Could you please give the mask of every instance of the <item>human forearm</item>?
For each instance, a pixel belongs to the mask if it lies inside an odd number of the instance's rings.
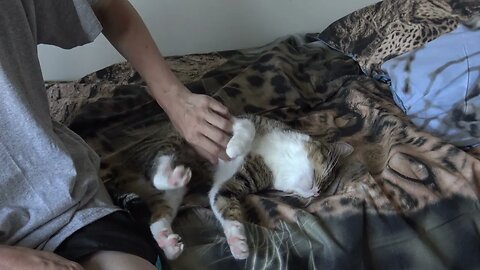
[[[169,110],[168,106],[176,101],[178,95],[187,94],[188,90],[183,85],[171,71],[164,59],[139,15],[127,0],[103,0],[97,2],[94,8],[96,14],[103,26],[103,33],[112,44],[132,65],[140,74],[147,84],[152,95],[165,110]]]
[[[174,126],[187,141],[194,146],[200,154],[214,163],[220,158],[228,159],[225,150],[232,128],[232,124],[230,120],[230,115],[227,108],[213,98],[204,95],[192,94],[176,77],[169,68],[140,17],[127,0],[100,0],[94,5],[94,10],[103,27],[103,33],[115,47],[132,65],[140,74],[147,83],[151,94],[168,115]]]

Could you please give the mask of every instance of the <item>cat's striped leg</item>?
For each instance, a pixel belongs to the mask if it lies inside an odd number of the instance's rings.
[[[171,224],[176,215],[180,205],[186,192],[186,187],[171,190],[163,191],[163,195],[158,198],[152,198],[148,203],[152,212],[150,229],[159,246],[164,252],[166,257],[171,260],[175,259],[182,253],[184,246],[180,236],[172,232]]]
[[[238,198],[239,194],[231,192],[223,188],[222,185],[214,186],[209,194],[210,204],[215,215],[222,225],[226,238],[232,254],[235,259],[247,259],[249,252],[245,228],[242,222],[245,220],[242,208]],[[229,181],[235,181],[234,179]]]
[[[186,167],[183,165],[178,165],[173,168],[174,155],[162,155],[157,157],[151,170],[151,179],[155,187],[160,190],[166,190],[175,189],[186,186],[190,180],[192,174],[190,168]]]
[[[170,190],[159,190],[155,188],[149,183],[145,181],[136,181],[126,184],[125,188],[139,195],[146,203],[151,213],[151,222],[150,229],[153,236],[160,248],[163,250],[166,257],[171,260],[175,259],[182,253],[184,246],[180,236],[172,231],[171,224],[174,218],[186,192],[186,188],[184,187]]]

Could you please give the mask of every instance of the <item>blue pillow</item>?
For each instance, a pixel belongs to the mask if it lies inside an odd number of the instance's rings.
[[[461,25],[455,30],[441,36],[422,47],[387,61],[382,65],[382,70],[386,72],[390,79],[390,85],[395,101],[418,127],[437,136],[450,143],[460,146],[472,146],[480,144],[480,30]]]

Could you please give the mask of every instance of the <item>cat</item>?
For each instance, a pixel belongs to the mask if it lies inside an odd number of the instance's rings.
[[[146,202],[152,214],[150,229],[155,239],[167,258],[171,260],[177,258],[183,250],[184,246],[179,235],[172,231],[171,224],[187,190],[206,184],[209,189],[208,195],[211,208],[223,228],[231,253],[235,259],[246,259],[249,253],[244,225],[242,223],[245,219],[241,204],[242,198],[249,194],[269,189],[273,189],[293,194],[305,198],[317,197],[332,182],[332,174],[339,159],[350,154],[354,150],[349,144],[341,142],[329,144],[314,140],[309,136],[294,130],[282,122],[259,116],[247,115],[233,119],[233,133],[225,151],[231,160],[227,161],[219,160],[218,165],[212,165],[196,153],[191,146],[174,131],[161,138],[152,135],[135,145],[103,160],[104,171],[121,168],[122,174],[116,177],[113,183],[118,190],[136,193]]]

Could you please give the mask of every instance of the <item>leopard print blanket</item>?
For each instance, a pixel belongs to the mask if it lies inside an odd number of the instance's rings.
[[[227,52],[213,55],[229,61],[187,85],[192,91],[212,95],[229,107],[233,114],[255,113],[287,122],[296,128],[316,137],[332,142],[340,140],[350,143],[356,150],[340,166],[338,175],[326,193],[307,204],[294,197],[273,191],[249,195],[243,203],[248,210],[249,221],[246,226],[251,254],[247,260],[237,261],[231,256],[221,228],[209,208],[204,196],[190,196],[181,209],[173,225],[174,230],[182,236],[186,248],[180,258],[163,265],[175,269],[444,269],[480,269],[480,214],[478,200],[480,189],[480,161],[473,150],[469,153],[446,143],[431,135],[415,128],[393,101],[388,86],[365,76],[354,61],[317,41],[311,42],[303,36],[293,36],[256,49]],[[128,144],[129,134],[136,133],[153,124],[167,121],[166,116],[146,93],[144,84],[134,72],[130,72],[125,80],[127,84],[110,83],[118,75],[95,79],[95,74],[88,77],[99,87],[110,84],[112,90],[108,97],[99,99],[82,109],[71,125],[101,155],[115,151]],[[115,201],[130,210],[140,219],[142,210],[131,195],[117,194],[112,191]],[[115,67],[101,71],[110,74]]]

